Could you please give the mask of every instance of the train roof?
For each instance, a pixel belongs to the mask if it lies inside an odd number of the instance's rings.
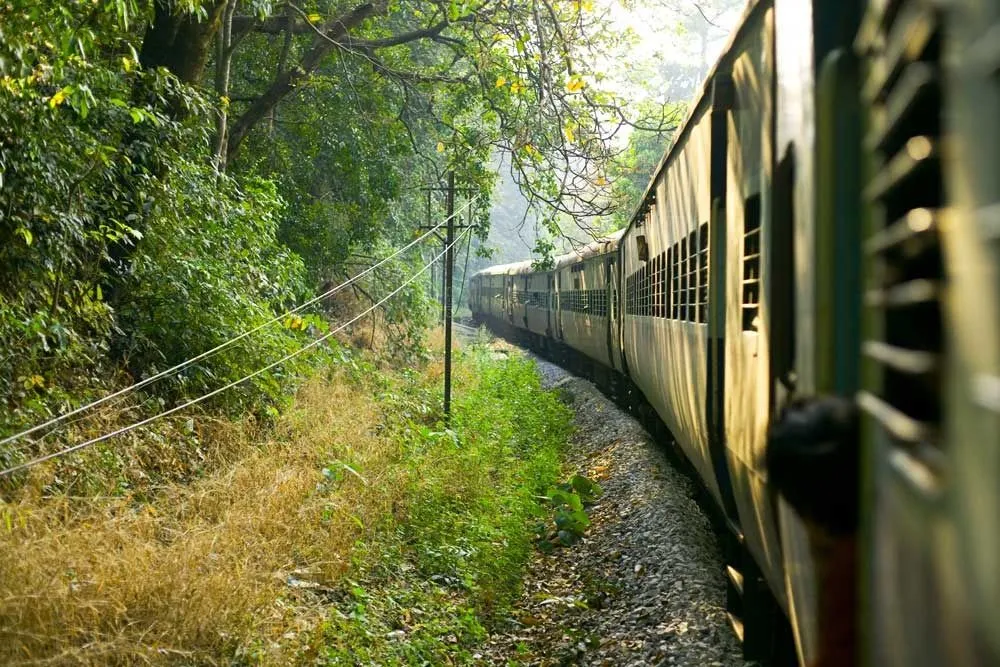
[[[597,255],[606,254],[616,250],[625,230],[622,229],[599,239],[578,249],[556,257],[554,261],[556,270],[569,265]]]
[[[606,254],[616,250],[625,230],[619,230],[586,245],[578,249],[554,258],[554,268],[558,269],[598,255]],[[517,275],[535,272],[532,260],[524,260],[519,262],[490,266],[475,273],[472,277],[496,275]]]

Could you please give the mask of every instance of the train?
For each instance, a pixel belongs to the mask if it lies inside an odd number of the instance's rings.
[[[475,319],[587,375],[652,418],[697,476],[724,528],[729,614],[746,656],[774,664],[895,666],[1000,665],[1000,75],[1000,0],[754,0],[749,5],[670,142],[626,228],[540,266],[531,261],[485,268],[469,278],[468,301]],[[844,465],[818,470],[824,489],[847,496],[858,513],[846,549],[855,565],[837,585],[824,578],[825,556],[805,511],[772,483],[767,463],[769,434],[791,405],[800,400],[835,400],[857,411]],[[833,623],[848,624],[849,647],[836,659],[822,653]],[[847,600],[841,614],[824,613],[823,598]]]

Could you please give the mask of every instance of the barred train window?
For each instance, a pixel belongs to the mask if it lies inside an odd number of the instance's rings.
[[[688,266],[689,262],[688,239],[686,236],[681,242],[680,261],[680,281],[679,294],[680,302],[679,315],[677,319],[685,322],[688,318],[688,283],[689,275]]]
[[[651,315],[658,318],[663,316],[663,283],[662,276],[664,268],[664,254],[662,253],[653,259],[651,280],[652,286],[652,310]]]
[[[668,249],[666,256],[666,269],[664,273],[664,283],[663,287],[665,294],[665,304],[663,317],[672,319],[674,303],[677,303],[673,293],[674,285],[674,247]]]
[[[643,268],[643,304],[642,315],[647,317],[651,315],[652,305],[651,278],[651,268],[648,262]]]
[[[743,267],[742,284],[742,330],[747,331],[755,331],[755,319],[759,313],[760,292],[760,262],[761,246],[760,241],[761,229],[761,201],[760,194],[756,193],[747,198],[744,205]]]
[[[708,283],[709,271],[709,228],[708,223],[702,223],[699,229],[699,277],[698,275],[699,286],[697,303],[698,315],[698,321],[704,323],[708,322],[708,299],[709,287]]]
[[[600,317],[608,316],[608,295],[606,289],[594,289],[592,290],[572,290],[564,292],[562,298],[562,309],[568,312],[575,312]]]
[[[687,241],[688,241],[687,290],[686,300],[687,312],[686,320],[690,322],[698,322],[698,289],[699,267],[699,251],[698,230],[693,230],[688,236]]]

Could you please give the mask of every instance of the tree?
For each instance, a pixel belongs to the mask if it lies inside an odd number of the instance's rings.
[[[533,202],[570,215],[594,216],[608,212],[608,198],[601,196],[602,173],[618,151],[613,141],[624,127],[637,124],[658,130],[667,128],[663,117],[635,119],[623,101],[601,90],[593,61],[615,49],[617,37],[604,30],[606,16],[587,2],[557,0],[453,2],[444,0],[366,3],[346,8],[337,3],[263,5],[264,10],[284,10],[262,16],[235,15],[225,20],[225,8],[235,9],[237,3],[209,0],[195,13],[166,12],[167,0],[157,0],[154,20],[144,37],[144,65],[164,65],[184,81],[195,83],[210,58],[205,35],[222,27],[216,66],[225,72],[236,48],[258,49],[260,44],[244,38],[252,34],[280,37],[282,45],[269,79],[240,82],[249,87],[230,97],[228,76],[217,76],[221,93],[231,101],[228,122],[220,123],[219,162],[225,164],[236,158],[246,138],[290,96],[303,96],[329,73],[332,57],[364,63],[375,76],[394,83],[413,108],[399,115],[403,122],[411,122],[417,109],[435,122],[453,161],[460,162],[464,154],[480,154],[484,146],[508,153],[519,182]],[[462,110],[475,110],[477,118],[463,117]]]

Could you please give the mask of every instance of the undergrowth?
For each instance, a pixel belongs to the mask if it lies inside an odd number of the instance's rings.
[[[262,431],[253,423],[223,422],[199,439],[206,452],[224,452],[200,474],[145,487],[143,493],[64,490],[51,482],[52,469],[44,468],[0,507],[0,664],[456,664],[470,661],[487,627],[510,607],[532,548],[532,526],[549,512],[537,501],[559,478],[559,452],[570,427],[569,412],[552,393],[542,391],[532,364],[523,358],[494,359],[485,348],[473,347],[457,355],[453,422],[446,428],[439,407],[441,364],[434,360],[418,370],[382,370],[370,358],[345,351],[327,371],[306,383],[272,430]],[[169,466],[169,446],[154,449]]]

